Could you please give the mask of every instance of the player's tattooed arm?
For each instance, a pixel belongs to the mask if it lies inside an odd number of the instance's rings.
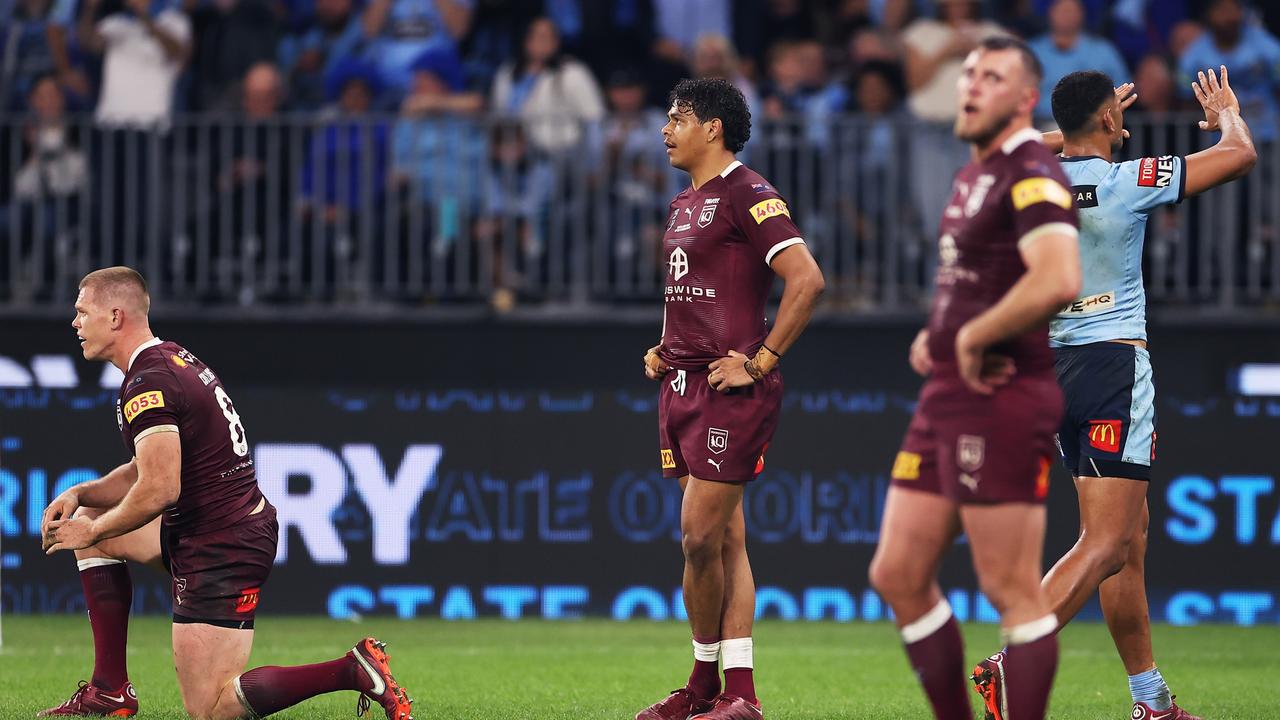
[[[1199,122],[1199,127],[1206,131],[1221,131],[1221,136],[1216,145],[1185,157],[1185,195],[1194,195],[1243,176],[1249,172],[1256,163],[1257,155],[1248,126],[1241,116],[1239,102],[1229,83],[1227,67],[1222,65],[1220,81],[1212,69],[1198,73],[1198,82],[1192,82],[1193,92],[1204,110],[1206,119]]]
[[[148,435],[136,443],[137,479],[121,501],[110,510],[96,518],[78,517],[68,520],[55,520],[50,522],[44,545],[48,554],[61,550],[76,550],[91,546],[102,540],[128,533],[148,523],[177,501],[180,492],[181,448],[179,433],[173,432],[160,432]]]
[[[1126,110],[1136,102],[1138,95],[1134,90],[1135,84],[1130,81],[1114,88],[1115,95],[1120,101],[1121,111]],[[1059,129],[1043,133],[1042,142],[1052,153],[1057,154],[1062,152],[1064,145],[1064,136]],[[1130,137],[1130,132],[1126,129],[1121,132],[1125,140]]]

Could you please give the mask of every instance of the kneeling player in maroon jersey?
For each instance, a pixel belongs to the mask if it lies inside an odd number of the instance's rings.
[[[91,682],[83,682],[70,699],[40,716],[133,716],[139,702],[126,671],[125,652],[132,585],[126,561],[149,565],[171,576],[173,600],[173,659],[186,712],[201,720],[263,717],[320,694],[342,690],[358,691],[361,712],[373,702],[383,706],[388,720],[410,720],[411,701],[391,675],[384,644],[366,637],[342,658],[310,666],[257,668],[241,673],[251,651],[255,611],[274,560],[279,529],[275,509],[259,490],[243,423],[219,376],[187,350],[154,337],[148,323],[149,297],[144,279],[131,268],[115,267],[92,272],[81,281],[74,323],[86,359],[109,361],[125,373],[117,403],[117,422],[131,460],[100,479],[73,487],[55,498],[45,511],[42,528],[46,552],[71,549],[76,555],[95,643],[95,663]]]
[[[684,720],[692,715],[710,720],[752,720],[763,717],[753,683],[754,584],[746,551],[743,497],[745,486],[763,470],[765,452],[778,422],[782,390],[779,360],[801,333],[824,286],[823,276],[791,219],[786,202],[766,180],[734,158],[750,135],[750,114],[740,91],[722,79],[683,81],[674,90],[663,138],[672,165],[691,174],[692,185],[672,200],[664,241],[667,269],[662,342],[645,353],[645,374],[661,382],[659,411],[660,461],[665,478],[678,478],[682,488],[681,529],[685,562],[683,596],[693,635],[694,668],[686,686],[636,715],[637,720]],[[786,283],[774,329],[766,327],[765,307],[776,274]],[[723,658],[725,680],[723,694],[717,660]]]
[[[971,145],[972,161],[958,173],[942,220],[937,288],[928,325],[911,345],[911,366],[928,377],[893,470],[877,553],[870,569],[871,583],[892,607],[909,659],[939,720],[960,720],[972,717],[964,682],[964,655],[959,628],[936,580],[940,560],[962,530],[967,536],[979,585],[998,611],[1007,648],[996,669],[1010,677],[1008,701],[985,692],[989,717],[1042,720],[1057,664],[1057,620],[1040,585],[1048,470],[1063,403],[1047,341],[1047,320],[1076,296],[1081,284],[1076,213],[1064,173],[1030,124],[1042,71],[1034,55],[1018,40],[1001,38],[983,41],[965,60],[958,88],[956,135]],[[980,682],[979,691],[990,691],[991,684]]]

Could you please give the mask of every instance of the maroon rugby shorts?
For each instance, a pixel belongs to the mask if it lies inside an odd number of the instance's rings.
[[[200,623],[232,628],[251,629],[262,590],[274,563],[279,529],[275,507],[268,502],[259,513],[248,516],[233,526],[198,534],[186,535],[172,533],[162,524],[162,558],[171,575],[174,623]]]
[[[779,371],[772,372],[751,386],[735,389],[723,394],[712,389],[707,380],[707,371],[671,370],[661,382],[659,404],[659,437],[661,465],[664,477],[677,478],[689,475],[704,480],[734,483],[750,482],[763,471],[765,452],[777,427],[781,406],[783,384]]]
[[[1054,438],[1063,410],[1063,396],[1054,377],[1020,378],[986,396],[972,392],[957,378],[930,379],[921,391],[920,400],[892,468],[892,484],[898,487],[942,495],[960,504],[989,504],[1014,502],[1043,503],[1048,493],[1050,459],[1055,451]]]

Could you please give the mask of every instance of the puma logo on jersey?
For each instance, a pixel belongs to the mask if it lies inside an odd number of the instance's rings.
[[[723,461],[717,462],[711,459],[707,459],[707,462],[715,467],[716,471],[721,471],[721,465]]]

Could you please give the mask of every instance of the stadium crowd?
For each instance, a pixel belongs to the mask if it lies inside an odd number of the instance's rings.
[[[301,223],[304,237],[323,237],[314,273],[337,274],[357,252],[338,226],[388,231],[402,241],[363,252],[364,260],[403,277],[427,271],[394,261],[417,242],[471,238],[496,267],[482,272],[484,285],[509,286],[548,240],[547,208],[565,196],[567,158],[590,158],[590,181],[613,208],[625,206],[660,223],[679,179],[664,168],[659,139],[669,90],[680,77],[726,77],[743,91],[767,147],[823,159],[841,141],[832,129],[838,118],[859,115],[855,173],[862,181],[881,179],[904,148],[889,139],[896,124],[914,122],[901,202],[924,238],[932,237],[953,171],[965,162],[964,147],[951,138],[955,81],[964,55],[984,36],[1009,32],[1029,39],[1047,70],[1040,114],[1049,124],[1048,92],[1059,76],[1092,68],[1138,85],[1137,110],[1157,116],[1195,106],[1189,85],[1196,69],[1227,64],[1264,159],[1280,129],[1280,13],[1277,4],[1227,0],[584,0],[0,0],[0,96],[5,108],[0,154],[0,237],[38,251],[40,267],[57,265],[56,229],[91,211],[117,244],[154,228],[206,225],[208,230],[172,233],[177,254],[198,255],[201,234],[262,237]],[[172,185],[177,166],[192,187],[207,190],[214,209],[152,207],[156,194]],[[619,253],[637,255],[645,242],[617,210],[606,223]],[[900,211],[863,198],[848,226],[891,221]],[[302,119],[307,129],[303,143],[272,139],[272,128]],[[217,126],[204,137],[183,120],[199,115]],[[817,232],[839,233],[845,220],[814,219]],[[781,162],[774,151],[749,163]],[[116,205],[104,220],[97,205]]]

